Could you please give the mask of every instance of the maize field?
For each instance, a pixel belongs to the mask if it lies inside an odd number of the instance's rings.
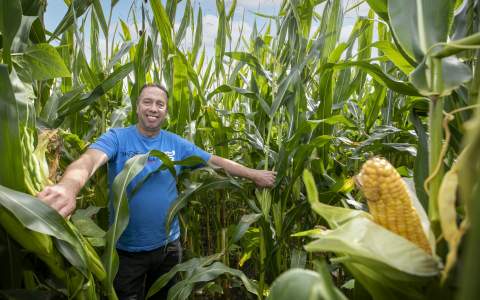
[[[218,22],[215,27],[204,28],[201,0],[64,0],[67,11],[52,31],[44,25],[49,0],[0,0],[0,299],[118,299],[113,286],[119,263],[115,245],[128,221],[127,186],[152,155],[160,156],[166,169],[181,163],[155,153],[135,156],[116,178],[111,190],[117,213],[110,224],[106,165],[97,171],[78,195],[75,213],[66,219],[35,196],[45,187],[59,181],[66,167],[106,130],[137,123],[136,107],[140,89],[145,83],[160,82],[169,89],[168,117],[163,126],[209,152],[257,169],[274,170],[278,173],[272,189],[257,188],[253,183],[210,167],[195,168],[178,176],[179,197],[169,211],[166,229],[177,215],[180,221],[184,261],[156,280],[145,298],[155,295],[173,276],[180,278],[168,293],[168,299],[391,299],[477,299],[480,289],[476,276],[480,265],[480,169],[480,67],[480,0],[283,0],[275,14],[255,13],[261,27],[251,23],[251,33],[234,37],[234,17],[242,14],[235,0],[214,0]],[[361,5],[369,8],[366,16],[358,16],[351,27],[344,27],[345,16]],[[123,1],[131,3],[127,20],[111,16]],[[214,31],[216,35],[211,55],[203,38],[205,31]],[[350,29],[346,39],[339,38],[343,28]]]

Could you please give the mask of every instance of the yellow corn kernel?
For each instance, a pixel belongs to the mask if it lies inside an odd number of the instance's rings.
[[[370,212],[376,223],[414,243],[427,252],[431,254],[431,249],[427,238],[421,224],[420,219],[409,195],[404,181],[396,170],[386,159],[376,157],[365,162],[357,179],[367,200]]]

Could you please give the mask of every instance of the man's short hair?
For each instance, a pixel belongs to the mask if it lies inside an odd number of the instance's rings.
[[[166,95],[168,101],[169,95],[168,90],[162,85],[158,83],[146,83],[148,84],[144,84],[141,88],[138,95],[140,95],[144,89],[150,87],[154,87],[158,88],[163,91]]]

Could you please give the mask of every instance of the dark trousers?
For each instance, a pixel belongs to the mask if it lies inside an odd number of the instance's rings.
[[[153,283],[162,275],[166,273],[177,264],[181,262],[182,256],[182,249],[179,239],[155,250],[138,252],[128,252],[117,249],[119,257],[119,269],[116,277],[114,281],[114,287],[118,297],[121,300],[143,300]],[[168,289],[175,284],[173,278],[169,283],[153,296],[149,299],[167,299]]]

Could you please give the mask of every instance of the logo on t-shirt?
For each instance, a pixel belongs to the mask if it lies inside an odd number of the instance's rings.
[[[164,153],[168,156],[170,160],[174,161],[175,159],[175,150],[171,150],[173,151],[164,151]]]

